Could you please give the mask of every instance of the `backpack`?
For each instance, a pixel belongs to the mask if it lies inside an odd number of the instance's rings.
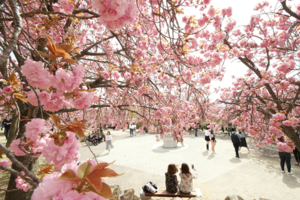
[[[232,142],[235,143],[239,143],[240,141],[240,140],[236,133],[234,133],[236,132],[232,133],[231,138]]]

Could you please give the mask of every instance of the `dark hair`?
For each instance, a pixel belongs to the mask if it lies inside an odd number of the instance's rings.
[[[209,130],[208,126],[207,129],[208,130]]]
[[[240,134],[243,132],[239,131]]]
[[[178,170],[175,164],[169,164],[168,167],[168,174],[174,175],[175,174],[179,171]]]
[[[109,130],[108,132],[107,130],[107,136],[108,134],[111,135]]]
[[[181,168],[182,173],[187,174],[191,174],[189,168],[189,167],[186,163],[182,163]]]
[[[282,135],[279,139],[278,137],[278,141],[282,142],[286,142],[284,140],[284,137]]]
[[[236,131],[236,129],[234,128],[232,128],[232,131]]]

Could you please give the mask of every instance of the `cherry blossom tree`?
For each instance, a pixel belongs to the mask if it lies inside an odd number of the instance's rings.
[[[11,176],[7,190],[18,190],[6,193],[6,199],[49,199],[53,198],[94,199],[111,198],[111,191],[101,177],[114,177],[119,175],[107,168],[108,163],[97,163],[93,160],[87,160],[78,167],[75,161],[79,156],[78,150],[81,145],[75,136],[84,137],[85,128],[96,129],[99,124],[116,123],[120,129],[125,129],[133,114],[136,120],[142,123],[142,127],[161,133],[180,132],[204,118],[209,104],[208,97],[209,93],[207,85],[214,79],[222,79],[224,70],[220,65],[227,55],[227,48],[220,43],[226,38],[226,32],[219,29],[221,22],[232,15],[231,7],[220,11],[209,5],[211,0],[195,1],[171,0],[60,0],[28,1],[2,0],[0,10],[1,55],[0,59],[1,85],[1,94],[0,101],[2,112],[14,113],[13,126],[9,134],[12,139],[9,149],[0,144],[0,150],[9,158],[1,162],[0,169],[11,172]],[[38,170],[38,160],[41,155],[50,165]],[[196,11],[200,16],[187,15],[189,10]],[[42,174],[43,178],[38,178],[36,174]],[[228,25],[229,29],[233,27],[233,23]],[[11,161],[12,169],[8,168]]]
[[[295,6],[291,1],[289,6],[287,1],[281,0],[275,5],[271,5],[267,2],[259,3],[254,10],[259,12],[258,14],[251,16],[250,23],[242,29],[238,28],[234,29],[225,27],[226,36],[222,43],[228,47],[228,58],[239,60],[241,66],[246,66],[248,70],[244,77],[239,77],[235,79],[232,87],[228,88],[220,88],[221,93],[220,102],[226,105],[223,111],[225,120],[231,119],[233,124],[242,129],[246,129],[250,134],[254,136],[254,140],[257,146],[265,145],[269,143],[275,143],[279,137],[284,136],[288,137],[291,142],[287,144],[287,148],[295,146],[300,150],[300,141],[295,132],[299,129],[300,97],[299,99],[300,89],[299,64],[300,50],[299,52],[300,9],[299,5]],[[233,21],[227,23],[236,24]]]

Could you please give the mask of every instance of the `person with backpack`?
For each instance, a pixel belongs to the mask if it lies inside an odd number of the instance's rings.
[[[232,141],[233,145],[235,149],[237,159],[238,157],[239,159],[239,153],[240,139],[240,135],[236,133],[235,128],[232,128],[232,132],[230,133],[230,137]]]

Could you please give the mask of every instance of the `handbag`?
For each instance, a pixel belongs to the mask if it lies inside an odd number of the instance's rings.
[[[150,181],[151,182],[146,183],[146,185],[142,187],[142,188],[144,192],[153,193],[153,194],[157,192],[157,188],[158,189],[156,185]]]

